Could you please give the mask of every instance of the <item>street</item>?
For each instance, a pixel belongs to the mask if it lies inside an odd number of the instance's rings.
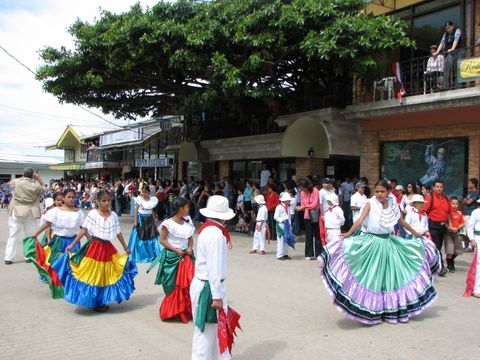
[[[241,322],[243,331],[238,333],[232,357],[239,360],[270,359],[282,360],[335,359],[447,359],[452,360],[471,359],[480,349],[479,332],[480,299],[463,297],[466,273],[473,254],[466,254],[458,258],[457,272],[435,280],[439,298],[430,308],[407,324],[367,326],[345,319],[331,304],[331,300],[321,281],[318,261],[304,261],[303,244],[297,244],[297,251],[291,251],[292,261],[277,261],[274,254],[276,246],[274,242],[269,246],[266,256],[248,254],[252,238],[242,234],[232,234],[234,247],[229,254],[229,275],[226,284],[230,305],[242,315]],[[47,286],[39,280],[35,266],[23,262],[21,252],[17,253],[16,262],[10,266],[4,265],[3,258],[8,232],[6,212],[0,212],[0,227],[4,229],[0,237],[0,250],[2,257],[0,276],[1,296],[0,327],[0,359],[124,359],[189,359],[193,324],[159,321],[158,310],[163,294],[162,287],[153,285],[155,273],[146,274],[147,265],[140,263],[135,292],[130,301],[120,304],[112,304],[109,313],[99,313],[72,305],[63,300],[52,300]],[[129,216],[121,217],[123,233],[127,240],[132,220]]]

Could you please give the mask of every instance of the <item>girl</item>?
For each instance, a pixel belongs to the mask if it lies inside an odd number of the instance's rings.
[[[398,205],[389,195],[389,184],[382,180],[375,184],[374,195],[365,206],[360,217],[343,237],[327,244],[321,254],[322,277],[327,290],[334,296],[334,302],[338,309],[352,319],[369,325],[378,324],[384,321],[390,323],[407,322],[411,316],[418,315],[436,299],[436,291],[433,285],[433,277],[441,268],[440,255],[433,242],[421,240],[420,235],[402,219]],[[396,223],[399,223],[414,235],[413,239],[406,240],[392,234]],[[367,233],[356,236],[351,236],[365,221]]]
[[[130,261],[143,263],[146,262],[152,262],[160,253],[162,249],[158,240],[158,232],[155,226],[155,217],[156,215],[153,210],[158,203],[158,199],[154,196],[150,196],[150,189],[147,185],[142,188],[141,193],[136,199],[136,204],[134,212],[134,220],[133,229],[130,235],[129,244],[128,246],[131,251],[130,257]]]
[[[72,244],[82,225],[85,217],[82,211],[74,206],[75,190],[71,189],[65,189],[62,194],[63,202],[62,206],[56,206],[47,212],[42,216],[43,224],[31,237],[24,240],[25,254],[32,254],[30,258],[34,263],[37,268],[42,279],[48,282],[51,292],[52,298],[63,298],[63,287],[57,275],[51,266],[66,250],[66,248]],[[36,239],[38,235],[47,229],[51,230],[46,240],[46,246],[42,246]],[[81,248],[78,243],[74,250]],[[59,196],[57,195],[54,201],[58,201]],[[50,236],[53,232],[54,236]]]
[[[159,312],[161,320],[166,320],[174,318],[178,316],[183,323],[187,323],[192,317],[191,303],[189,293],[189,289],[194,273],[193,240],[193,236],[195,228],[189,215],[189,207],[188,200],[179,196],[173,202],[172,206],[174,214],[172,217],[166,220],[159,226],[160,236],[160,243],[165,248],[159,257],[148,270],[149,272],[158,262],[160,265],[156,279],[154,284],[162,285],[166,296],[163,300]]]
[[[468,225],[467,233],[471,243],[471,245],[475,250],[473,261],[471,266],[468,272],[465,291],[464,296],[472,296],[480,298],[480,258],[478,255],[478,246],[477,242],[480,241],[480,199],[476,201],[477,207],[472,213]]]
[[[404,195],[400,204],[400,208],[405,216],[410,209],[411,209],[411,205],[410,204],[412,201],[413,196],[416,195],[416,187],[414,183],[411,182],[406,184],[406,194]]]
[[[134,290],[134,278],[138,272],[135,263],[128,261],[130,250],[126,245],[124,238],[121,232],[117,215],[110,208],[112,196],[107,190],[100,190],[97,195],[96,209],[90,211],[87,216],[80,231],[73,242],[66,249],[67,253],[63,254],[52,266],[57,273],[64,287],[65,299],[70,303],[87,307],[103,313],[109,309],[108,303],[115,301],[119,303],[129,299]],[[90,237],[88,241],[74,254],[68,254],[84,236]],[[111,241],[116,237],[127,253],[120,256]]]
[[[59,191],[58,191],[54,193],[52,197],[53,203],[45,209],[45,213],[43,214],[42,215],[40,222],[40,226],[42,226],[45,222],[44,215],[50,210],[56,207],[61,207],[63,203],[63,194]],[[49,226],[44,233],[44,234],[40,243],[42,247],[46,246],[53,236],[52,230]]]

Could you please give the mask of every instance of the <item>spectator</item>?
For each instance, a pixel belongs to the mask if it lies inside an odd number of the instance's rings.
[[[268,169],[266,164],[264,163],[262,166],[262,170],[260,174],[260,189],[263,193],[266,189],[266,185],[267,187],[269,177],[272,175],[271,173]]]
[[[410,210],[411,206],[411,202],[413,198],[413,197],[416,193],[416,187],[414,183],[410,182],[406,184],[406,194],[404,195],[400,204],[400,209],[402,210],[403,214],[405,214]]]
[[[462,241],[461,230],[463,230],[465,224],[462,212],[458,210],[459,206],[459,201],[457,197],[452,196],[450,200],[451,205],[451,209],[449,222],[447,228],[447,232],[445,238],[445,250],[446,254],[447,270],[450,272],[455,272],[455,265],[454,260],[458,255],[463,253],[463,246]]]
[[[299,181],[299,186],[301,190],[301,205],[297,207],[296,211],[304,211],[304,216],[305,228],[306,232],[305,239],[305,260],[316,260],[320,253],[321,249],[320,232],[318,221],[320,208],[319,199],[319,192],[308,179],[304,179]]]
[[[427,67],[425,73],[424,72],[425,78],[425,91],[434,91],[438,89],[439,82],[443,76],[444,66],[444,57],[442,54],[438,54],[437,51],[438,47],[436,45],[432,45],[430,48],[431,55],[427,62]]]
[[[245,184],[245,188],[243,192],[244,207],[246,212],[250,212],[252,209],[252,197],[254,189],[252,188],[251,183],[249,180],[246,180]]]
[[[276,206],[280,203],[279,198],[279,194],[274,190],[276,190],[273,185],[267,185],[267,190],[265,198],[267,211],[268,211],[268,221],[267,223],[269,227],[271,234],[271,239],[276,242],[276,223],[274,219],[274,215]]]
[[[352,195],[350,204],[352,212],[352,218],[353,224],[359,218],[363,209],[363,208],[368,201],[368,199],[366,195],[365,194],[366,185],[362,182],[361,181],[356,184],[355,189],[356,187],[356,192]]]

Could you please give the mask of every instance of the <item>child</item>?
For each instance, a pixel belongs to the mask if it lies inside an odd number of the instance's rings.
[[[283,192],[280,198],[280,204],[276,206],[274,214],[274,220],[276,221],[277,239],[277,252],[276,256],[278,260],[291,260],[288,254],[288,244],[285,238],[287,230],[288,232],[289,230],[290,236],[293,236],[291,229],[290,211],[289,206],[292,199],[288,192]]]
[[[425,201],[422,195],[414,194],[410,202],[410,206],[405,216],[405,222],[413,229],[419,234],[423,237],[430,239],[430,235],[428,229],[428,216],[423,209]],[[406,229],[406,239],[412,239],[413,237],[412,233]]]
[[[244,217],[244,216],[242,213],[238,214],[239,218],[239,219],[235,227],[235,231],[238,232],[247,232],[248,230],[248,224],[246,224]],[[244,230],[247,228],[247,231]]]
[[[228,199],[218,195],[213,195],[208,200],[206,207],[199,210],[207,220],[201,227],[198,233],[195,269],[195,274],[190,287],[190,295],[192,303],[193,317],[195,326],[192,344],[192,360],[231,359],[230,350],[233,344],[233,339],[240,315],[227,306],[227,298],[225,286],[225,280],[227,276],[227,254],[231,244],[230,236],[226,227],[224,226],[225,222],[233,218],[235,214],[229,207]]]
[[[255,230],[253,238],[253,244],[252,248],[249,252],[250,254],[257,253],[261,255],[265,255],[265,246],[267,227],[268,216],[268,212],[265,200],[263,195],[259,195],[254,198],[255,202],[258,206],[258,211],[256,217],[256,223]]]
[[[159,234],[155,225],[156,213],[153,211],[158,203],[157,196],[150,196],[150,187],[147,185],[142,188],[140,196],[136,197],[135,201],[134,220],[132,232],[131,232],[128,246],[131,251],[130,258],[131,261],[140,263],[151,262],[159,255],[163,248],[159,242]]]
[[[370,325],[378,324],[384,321],[390,323],[407,322],[409,318],[420,313],[436,299],[436,291],[433,285],[433,275],[441,269],[440,255],[433,242],[420,239],[420,235],[403,220],[397,202],[389,196],[390,188],[388,182],[380,181],[375,184],[374,195],[364,207],[362,214],[344,236],[328,243],[322,250],[321,257],[322,278],[326,287],[333,296],[335,305],[351,319]],[[407,240],[391,234],[398,222],[414,235],[413,239]],[[367,233],[356,236],[351,236],[365,221]]]
[[[242,189],[238,189],[238,194],[236,203],[236,207],[235,207],[237,215],[243,214],[241,215],[245,216],[244,198]]]
[[[134,291],[134,278],[138,272],[135,263],[128,261],[130,250],[127,246],[121,232],[118,217],[110,208],[112,196],[107,190],[99,190],[96,197],[97,202],[96,208],[89,212],[80,231],[73,242],[66,249],[67,253],[63,254],[51,267],[57,272],[64,287],[65,300],[73,304],[84,306],[103,313],[109,309],[108,303],[115,301],[119,303],[128,300]],[[90,239],[73,255],[68,254],[83,237],[89,235]],[[114,238],[118,239],[126,253],[120,256],[115,247],[111,242]]]
[[[460,232],[463,228],[465,224],[462,212],[458,210],[459,206],[459,199],[455,196],[450,197],[451,209],[449,223],[447,227],[447,232],[444,239],[445,243],[445,247],[447,266],[447,271],[454,273],[455,271],[455,265],[454,260],[458,255],[463,253],[463,247],[462,236]]]
[[[471,214],[468,226],[467,232],[472,246],[475,250],[473,261],[468,273],[466,282],[467,284],[465,291],[464,296],[472,296],[480,298],[480,258],[478,255],[478,243],[480,240],[480,198],[477,202],[477,207]]]
[[[344,214],[342,209],[339,205],[339,200],[337,195],[331,192],[326,198],[327,202],[329,206],[324,215],[325,217],[325,226],[327,234],[327,243],[335,240],[339,238],[341,234],[341,227],[345,224],[345,219]]]

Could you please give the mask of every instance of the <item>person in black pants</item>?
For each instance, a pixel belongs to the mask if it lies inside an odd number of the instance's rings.
[[[305,241],[305,260],[315,260],[320,254],[322,247],[320,240],[320,230],[318,220],[320,208],[319,203],[319,193],[318,191],[309,180],[304,179],[299,181],[299,185],[301,190],[301,205],[296,207],[296,211],[304,211],[304,218],[306,234]]]

